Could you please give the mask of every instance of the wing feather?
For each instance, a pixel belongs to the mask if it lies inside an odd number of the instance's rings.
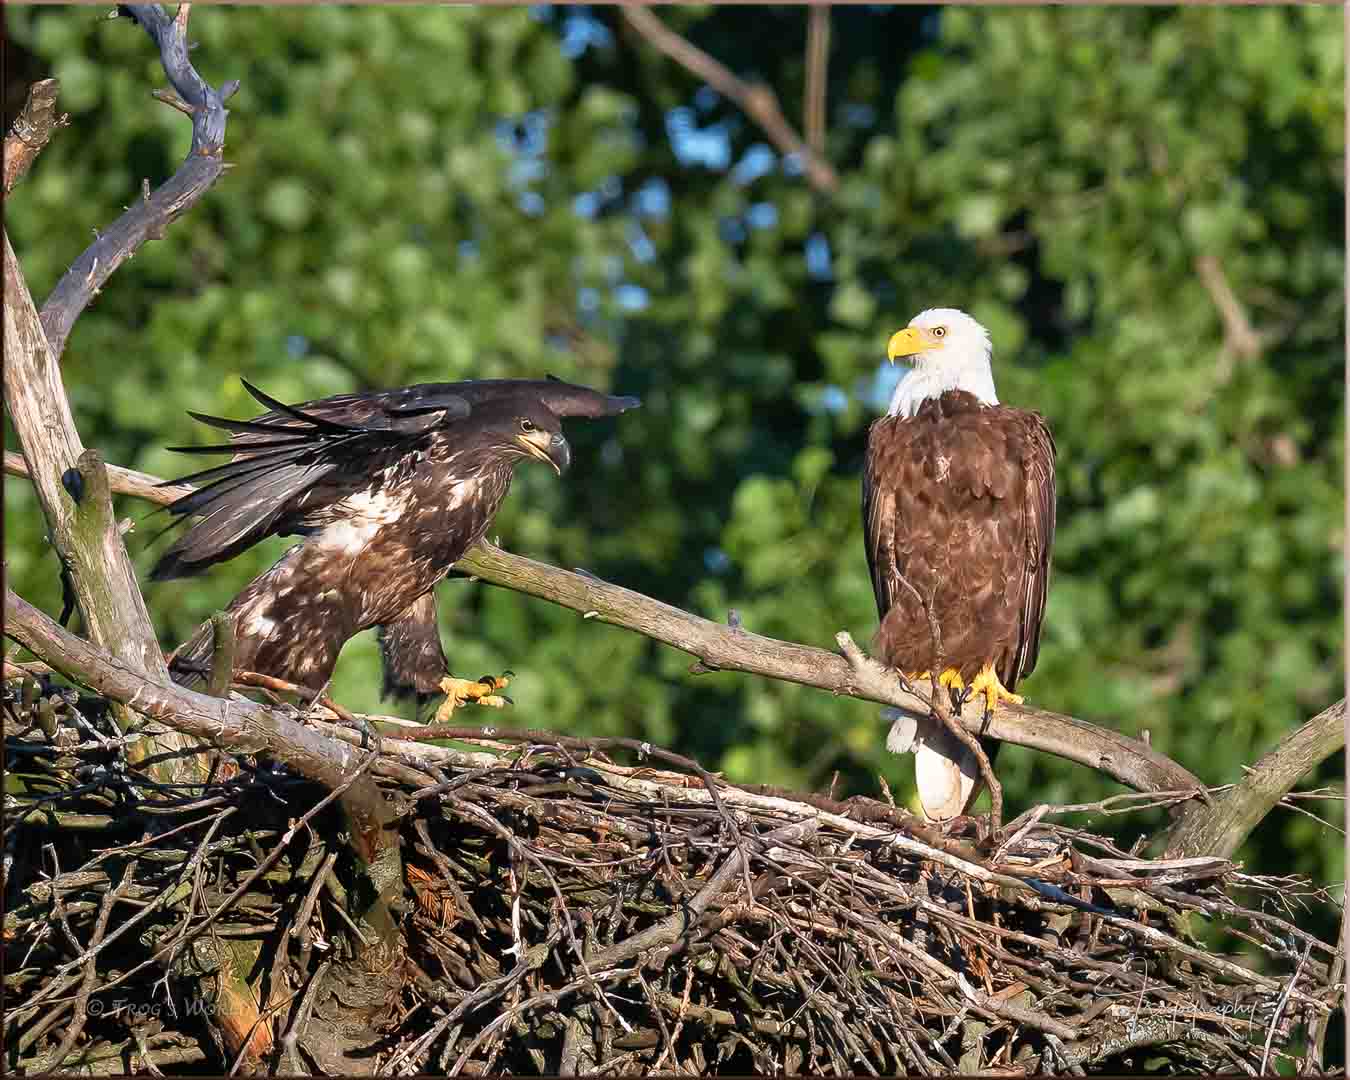
[[[489,380],[419,385],[374,393],[338,395],[291,406],[242,379],[246,391],[270,412],[245,421],[192,413],[200,422],[231,433],[230,442],[223,446],[181,448],[188,453],[232,452],[232,460],[179,479],[204,485],[166,508],[175,518],[200,517],[161,557],[151,574],[156,579],[178,578],[229,558],[267,536],[305,533],[326,508],[369,485],[375,462],[411,453],[436,433],[470,416],[475,408],[520,397],[541,402],[558,416],[610,416],[641,404],[637,398],[615,396],[552,379],[546,380]]]
[[[1033,672],[1039,654],[1040,634],[1046,603],[1056,522],[1055,444],[1049,428],[1038,414],[1027,412],[1025,427],[1028,454],[1023,495],[1023,520],[1027,551],[1023,560],[1020,586],[1023,600],[1017,648],[1012,667],[1013,679],[1019,679]]]
[[[887,416],[873,422],[869,431],[865,456],[862,488],[865,549],[879,615],[883,620],[894,603],[898,574],[895,551],[896,537],[896,503],[893,485],[885,481],[895,436],[894,421]]]

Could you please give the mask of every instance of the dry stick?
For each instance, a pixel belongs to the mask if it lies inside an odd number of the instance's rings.
[[[785,154],[797,154],[803,158],[807,180],[817,189],[829,193],[835,192],[839,185],[838,177],[830,164],[804,142],[784,116],[776,96],[767,85],[744,82],[722,64],[677,33],[669,29],[658,16],[645,7],[624,5],[621,14],[637,32],[661,52],[675,60],[739,106],[760,126],[778,149]]]
[[[843,654],[754,634],[738,626],[720,624],[585,573],[574,573],[481,543],[454,565],[458,572],[583,613],[585,617],[636,632],[699,658],[702,671],[736,671],[805,685],[840,695],[878,702],[927,716],[931,708],[930,697],[863,653],[846,632],[835,636]],[[1141,792],[1203,789],[1195,775],[1145,743],[1079,719],[1031,707],[1006,704],[991,717],[986,733],[990,738],[1046,752],[1102,772],[1126,786]],[[189,485],[173,485],[141,472],[109,467],[109,479],[115,491],[165,505],[193,490]],[[5,453],[5,472],[19,476],[30,475],[21,454]],[[983,718],[972,715],[961,723],[976,734],[984,730]]]
[[[82,253],[60,279],[43,306],[42,321],[54,360],[59,360],[75,322],[112,273],[148,240],[161,237],[166,227],[194,205],[224,171],[223,149],[227,112],[223,104],[238,88],[238,81],[229,81],[218,92],[202,79],[190,63],[187,21],[191,4],[181,4],[171,20],[159,5],[126,5],[119,9],[137,22],[157,44],[165,72],[180,97],[191,108],[192,140],[186,159],[172,177],[152,193],[135,202]]]
[[[77,958],[58,968],[47,989],[40,992],[30,1005],[55,994],[59,979],[86,959],[93,961],[100,952],[151,915],[175,896],[176,888],[166,888],[156,895],[149,903],[112,933],[96,944],[91,944],[87,958],[83,956]],[[180,875],[179,884],[183,882],[189,874],[195,874],[203,859],[212,838],[225,819],[236,812],[237,807],[230,807],[216,816],[204,838]],[[145,842],[140,842],[122,851],[134,849]],[[56,894],[56,882],[52,881],[53,898]],[[87,863],[86,867],[99,860],[97,858]],[[192,821],[191,827],[201,823]],[[161,839],[170,834],[164,834],[156,839]]]
[[[1002,826],[1002,787],[993,771],[992,764],[978,739],[963,727],[960,720],[953,715],[948,699],[939,685],[940,674],[946,667],[940,626],[931,597],[925,599],[903,574],[898,579],[919,602],[929,626],[933,656],[930,668],[930,691],[931,713],[946,730],[971,752],[977,763],[983,778],[989,787],[991,799],[991,831],[997,835]],[[959,793],[963,761],[958,757],[952,763],[957,769],[956,781]],[[958,813],[965,812],[966,806],[958,806]],[[841,647],[848,656],[844,641],[840,641]]]
[[[749,858],[742,847],[737,847],[684,908],[651,927],[589,956],[587,960],[591,968],[602,969],[622,963],[646,951],[675,942],[704,912],[712,901],[720,896],[730,881],[740,873]],[[794,842],[802,840],[817,829],[816,822],[808,819],[786,825],[753,839],[756,843],[765,844]]]
[[[34,83],[29,89],[25,104],[11,126],[3,145],[3,192],[6,196],[28,171],[37,156],[57,129],[68,124],[69,116],[56,114],[56,104],[60,83],[55,79],[45,79]]]
[[[1312,950],[1312,944],[1309,943],[1275,1006],[1263,1048],[1262,1059],[1258,1070],[1259,1074],[1265,1074],[1275,1034],[1285,1008]]]
[[[1216,855],[1227,858],[1233,855],[1254,829],[1293,787],[1310,771],[1345,744],[1345,703],[1343,698],[1289,734],[1247,771],[1242,780],[1215,796],[1211,807],[1190,806],[1168,833],[1165,845],[1166,855]]]
[[[300,1030],[305,1026],[312,1011],[319,988],[321,987],[332,964],[331,960],[325,960],[311,978],[295,1014],[294,1019],[281,1041],[283,1049],[283,1059],[293,1075],[300,1076],[305,1075],[296,1044]]]
[[[346,744],[327,737],[277,711],[245,699],[216,699],[170,683],[152,683],[107,653],[67,632],[7,588],[5,598],[5,634],[48,660],[65,675],[107,697],[191,735],[222,742],[237,752],[266,750],[296,770],[342,796],[342,807],[350,826],[352,848],[374,885],[374,896],[360,917],[368,921],[386,944],[397,930],[389,900],[402,889],[401,869],[393,860],[398,856],[397,833],[390,827],[395,813],[372,778],[364,775],[365,764],[353,775],[354,755]],[[379,754],[372,754],[367,760],[373,764]]]
[[[94,981],[96,970],[95,956],[106,932],[111,910],[130,882],[138,861],[132,858],[127,864],[121,881],[116,888],[105,894],[86,955],[81,983],[75,1002],[75,1014],[51,1062],[52,1069],[59,1069],[85,1027],[88,1016],[88,1000],[95,988]]]
[[[69,569],[85,625],[91,637],[152,682],[168,682],[168,674],[135,575],[112,512],[109,480],[97,451],[83,449],[57,367],[7,235],[3,246],[4,305],[5,401],[23,449],[57,554]],[[151,754],[189,751],[193,744],[177,733],[167,733],[133,748],[128,755],[134,763]],[[151,769],[156,778],[167,782],[206,774],[200,762],[186,756],[177,763],[168,760]],[[134,720],[126,709],[117,709],[116,720],[125,731]]]
[[[1249,361],[1259,358],[1266,345],[1263,335],[1253,328],[1245,308],[1232,289],[1221,264],[1215,256],[1206,254],[1195,257],[1194,264],[1197,274],[1219,313],[1224,327],[1224,348],[1242,360]]]
[[[830,10],[828,4],[814,4],[809,8],[806,59],[807,74],[803,111],[806,143],[817,156],[823,156],[825,144],[826,122],[827,79],[830,38]]]

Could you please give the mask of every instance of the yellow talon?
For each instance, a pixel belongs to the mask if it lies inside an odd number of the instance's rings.
[[[498,693],[509,685],[511,673],[507,672],[500,677],[486,676],[478,680],[469,680],[447,676],[440,681],[439,689],[448,696],[435,713],[434,723],[445,724],[458,706],[468,703],[499,709],[511,704],[510,699]]]
[[[1002,703],[1023,704],[1023,698],[1004,687],[991,665],[986,664],[970,684],[971,693],[984,695],[985,701],[985,711],[990,714]]]
[[[958,670],[953,668],[948,668],[942,672],[938,681],[940,686],[961,693],[965,688],[965,684]]]

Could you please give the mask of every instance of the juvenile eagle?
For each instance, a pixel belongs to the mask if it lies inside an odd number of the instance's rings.
[[[911,369],[897,385],[888,410],[869,430],[863,479],[863,511],[866,547],[880,620],[874,648],[879,658],[914,681],[929,679],[936,660],[928,607],[940,629],[941,685],[959,694],[974,694],[989,714],[1003,701],[1022,702],[1012,691],[1036,663],[1047,590],[1056,511],[1054,441],[1040,415],[1000,405],[993,385],[990,338],[984,327],[958,309],[924,310],[888,341],[888,359],[904,359]],[[916,781],[923,811],[929,818],[948,819],[964,812],[975,795],[979,769],[973,755],[947,732],[925,723],[916,744]],[[898,723],[887,746],[905,749]],[[992,762],[998,743],[986,739],[982,744]]]
[[[236,555],[271,534],[304,537],[238,595],[229,606],[236,630],[234,669],[255,671],[318,690],[328,683],[343,644],[360,631],[379,626],[387,695],[447,693],[446,709],[468,700],[499,706],[505,679],[451,679],[438,632],[433,587],[486,532],[508,490],[516,463],[529,457],[548,463],[560,476],[570,463],[570,447],[561,430],[561,417],[608,417],[639,405],[638,398],[613,396],[551,379],[426,384],[372,393],[340,395],[292,406],[274,400],[245,381],[244,386],[269,412],[248,421],[189,414],[232,435],[226,445],[174,448],[187,453],[231,453],[231,461],[182,478],[201,486],[166,509],[180,518],[198,518],[160,558],[151,575],[160,580],[188,576]],[[212,649],[209,623],[174,653],[169,670],[182,682],[204,678]]]

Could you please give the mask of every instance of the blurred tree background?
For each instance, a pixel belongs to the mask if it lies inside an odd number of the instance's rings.
[[[1023,688],[1032,702],[1150,739],[1212,784],[1230,781],[1284,734],[1340,696],[1343,411],[1343,42],[1336,8],[1024,9],[839,8],[832,10],[823,151],[839,182],[827,191],[733,102],[654,47],[614,8],[412,9],[195,9],[196,65],[215,86],[238,77],[226,142],[231,169],[191,213],[119,271],[76,328],[62,366],[83,439],[114,462],[173,477],[194,467],[165,446],[212,439],[185,411],[253,415],[240,375],[289,402],[363,388],[475,377],[554,375],[643,397],[639,413],[572,429],[576,465],[564,481],[525,465],[493,531],[507,549],[596,574],[720,621],[735,607],[751,630],[826,647],[841,628],[868,642],[876,620],[860,535],[859,477],[865,434],[899,373],[881,363],[887,336],[925,306],[962,306],[991,328],[1002,400],[1046,414],[1059,442],[1059,529],[1040,667]],[[877,707],[736,674],[690,676],[685,655],[505,590],[453,580],[441,586],[444,637],[457,675],[515,669],[513,723],[575,732],[633,734],[693,755],[734,779],[820,789],[839,771],[839,794],[877,791],[877,773],[909,798],[913,760],[887,755]],[[186,119],[148,96],[165,79],[146,35],[100,10],[8,7],[6,124],[34,78],[56,75],[70,119],[6,206],[7,227],[39,302],[98,227],[176,168],[190,140]],[[772,88],[790,125],[804,129],[807,9],[659,8],[658,18],[743,79]],[[287,546],[278,540],[196,580],[146,586],[163,645],[173,647]],[[58,567],[27,482],[5,479],[6,557],[11,584],[50,613],[59,609]],[[1278,810],[1242,853],[1256,868],[1342,879],[1342,840],[1318,820]],[[1117,789],[1099,774],[1012,747],[999,760],[1010,806],[1097,799]],[[368,634],[345,650],[334,691],[349,707],[381,711],[376,645]],[[136,564],[148,576],[158,521],[143,503],[121,500]],[[1304,786],[1340,785],[1340,755]]]

